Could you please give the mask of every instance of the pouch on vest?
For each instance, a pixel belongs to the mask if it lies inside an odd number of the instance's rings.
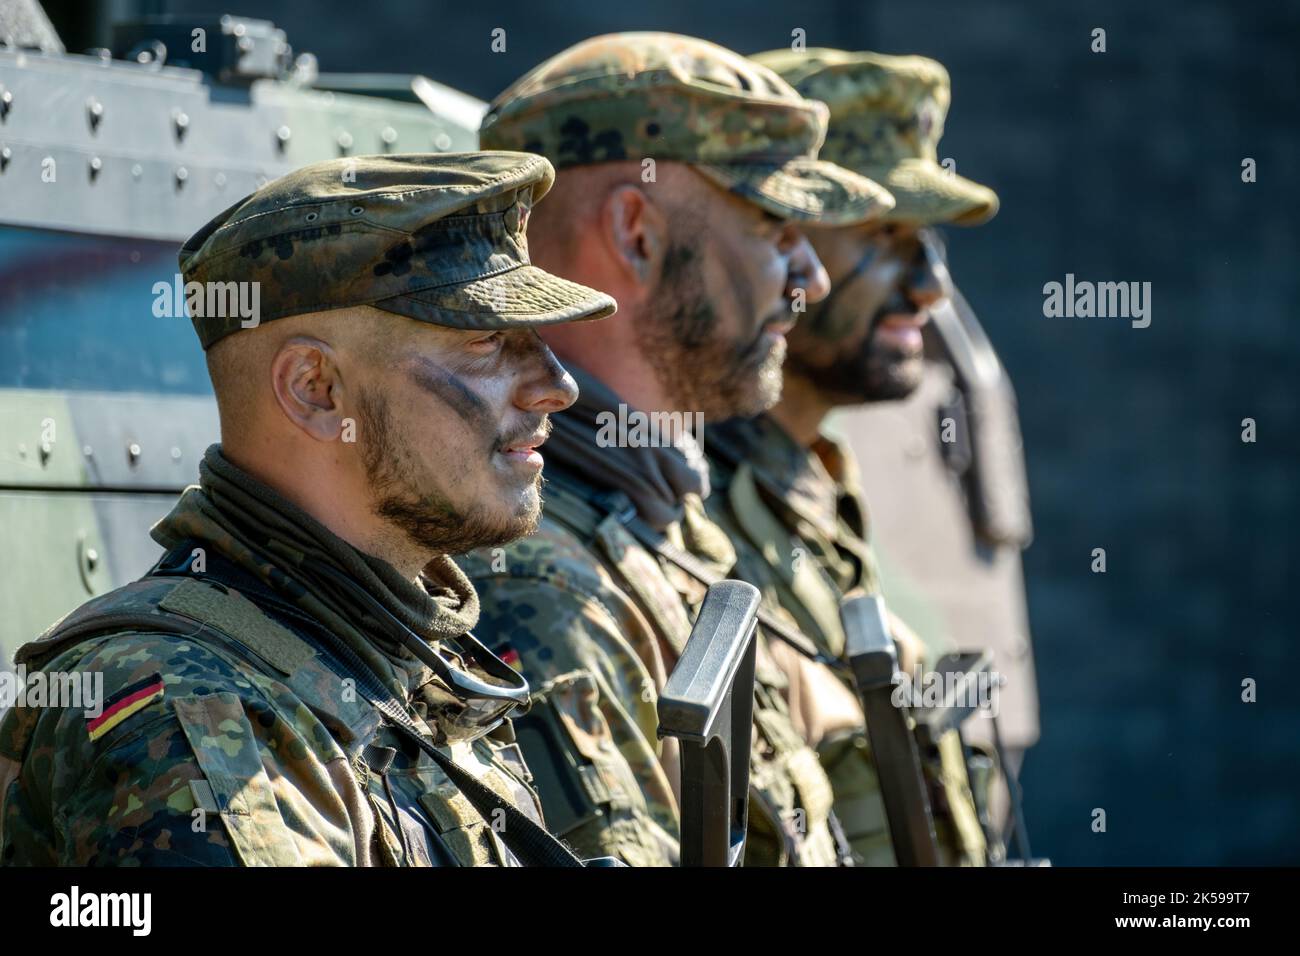
[[[525,753],[530,754],[535,788],[543,803],[548,828],[561,838],[595,819],[645,808],[638,784],[617,747],[608,724],[598,707],[599,691],[593,675],[583,669],[565,674],[543,684],[533,696],[533,705],[526,715],[515,718],[515,732]]]
[[[291,840],[284,839],[285,826],[269,779],[262,765],[258,741],[237,695],[226,692],[177,698],[171,703],[204,778],[191,782],[190,789],[196,804],[208,821],[219,819],[240,862],[247,866],[300,866],[304,864]],[[274,820],[275,826],[266,826],[266,820]]]
[[[834,809],[852,848],[866,866],[897,866],[877,771],[865,729],[854,729],[825,736],[817,749],[820,762],[830,780],[834,795]]]

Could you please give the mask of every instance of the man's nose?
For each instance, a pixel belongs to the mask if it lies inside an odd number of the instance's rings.
[[[578,398],[578,388],[576,382],[545,343],[533,332],[533,348],[528,370],[522,377],[515,396],[515,405],[522,410],[538,414],[560,412],[570,407]]]
[[[946,297],[947,293],[945,278],[947,268],[938,249],[930,243],[924,242],[918,246],[915,258],[908,273],[905,285],[905,291],[909,302],[919,309],[927,308]]]
[[[786,295],[793,300],[796,289],[803,289],[807,303],[819,302],[827,297],[831,288],[831,282],[827,272],[811,243],[803,232],[792,225],[786,225],[787,237],[790,247]]]

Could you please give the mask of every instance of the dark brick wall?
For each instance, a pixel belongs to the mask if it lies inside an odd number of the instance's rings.
[[[1287,682],[1297,631],[1296,369],[1300,364],[1297,264],[1300,4],[1179,2],[994,3],[923,0],[813,4],[664,0],[644,7],[585,0],[554,4],[275,2],[244,3],[239,11],[273,19],[328,69],[417,71],[487,99],[540,59],[585,36],[621,29],[667,29],[701,35],[748,53],[788,43],[792,27],[805,28],[810,44],[931,54],[948,64],[956,100],[941,153],[1002,194],[1003,211],[990,226],[951,234],[953,270],[989,328],[1019,389],[1039,537],[1026,559],[1043,703],[1043,742],[1030,756],[1025,778],[1036,849],[1065,864],[1300,862],[1300,700]],[[1043,318],[1042,285],[1071,271],[1080,279],[1152,282],[1153,324],[1134,330],[1124,320]],[[1093,547],[1107,548],[1108,573],[1088,571]],[[1107,29],[1108,53],[1089,52],[1093,27]],[[1259,442],[1241,443],[1240,420],[1257,419]],[[508,52],[489,53],[489,33],[507,29]],[[1240,682],[1257,680],[1259,703],[1240,703]],[[1259,182],[1241,183],[1240,161],[1257,159]],[[1092,808],[1107,810],[1107,833],[1090,831]],[[171,8],[212,9],[208,0]]]

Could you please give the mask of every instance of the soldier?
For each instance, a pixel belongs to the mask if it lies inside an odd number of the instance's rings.
[[[676,750],[656,747],[656,696],[682,649],[709,578],[725,576],[736,558],[727,539],[703,513],[708,474],[690,422],[759,412],[776,400],[792,302],[817,301],[828,292],[824,271],[799,227],[804,222],[856,223],[881,213],[891,202],[877,184],[814,158],[825,131],[825,108],[800,97],[773,73],[707,41],[660,33],[629,33],[593,38],[555,56],[517,81],[490,105],[481,133],[484,145],[541,152],[560,169],[553,203],[533,223],[549,270],[608,289],[620,303],[620,319],[575,336],[548,329],[547,340],[571,369],[581,388],[577,405],[554,419],[541,530],[505,550],[476,552],[463,563],[483,598],[482,636],[527,675],[537,691],[534,708],[519,730],[552,829],[584,852],[610,854],[637,865],[670,864],[677,858]],[[795,733],[782,694],[782,676],[760,648],[746,864],[830,865],[847,855],[833,837],[829,787],[813,753]]]
[[[1025,751],[1038,739],[1037,695],[1020,553],[1033,537],[1015,394],[987,335],[949,276],[935,230],[918,227],[917,238],[929,244],[934,279],[946,295],[932,306],[933,320],[923,328],[924,354],[879,334],[880,350],[903,350],[890,373],[893,381],[858,398],[871,403],[854,417],[851,433],[855,447],[874,451],[861,483],[876,516],[873,532],[881,573],[893,605],[930,643],[946,642],[961,650],[991,649],[996,672],[1006,681],[998,696],[1000,728],[1008,770],[1017,774]],[[950,100],[949,76],[940,64],[924,58],[809,50],[800,60],[778,50],[779,69],[803,94],[826,99],[833,114],[826,150],[840,162],[883,181],[900,196],[894,226],[978,225],[996,215],[999,200],[993,191],[938,165],[937,148]],[[992,820],[1001,823],[1008,805],[1004,778],[993,787]],[[986,746],[992,743],[992,721],[976,720],[969,738]],[[847,256],[853,251],[843,237],[812,238],[821,253],[829,256],[831,241]],[[803,378],[826,382],[826,363],[813,357]],[[868,291],[845,290],[846,298],[870,301]]]
[[[710,513],[731,534],[742,556],[740,576],[757,584],[830,654],[841,655],[845,640],[838,613],[842,595],[857,588],[877,593],[882,587],[870,546],[858,468],[850,449],[822,427],[833,408],[900,399],[917,387],[922,368],[922,329],[949,291],[945,266],[927,227],[942,222],[983,222],[997,211],[997,197],[987,188],[949,174],[937,164],[935,148],[949,100],[947,71],[931,59],[812,49],[804,52],[781,50],[755,56],[808,96],[827,101],[832,115],[824,154],[889,186],[898,202],[883,222],[839,228],[809,228],[809,235],[831,274],[834,290],[790,336],[783,400],[764,417],[727,423],[710,434],[708,445],[715,468]],[[855,848],[871,862],[891,861],[878,790],[859,713],[843,705],[835,694],[803,688],[795,676],[796,712],[821,755],[836,792],[836,810]],[[987,853],[957,737],[949,733],[929,764],[939,842],[948,862],[979,863]],[[919,501],[893,518],[908,528],[923,520],[929,504]],[[871,444],[868,472],[892,452],[882,444]]]
[[[29,670],[103,682],[99,707],[14,707],[0,725],[0,849],[7,864],[368,865],[576,864],[577,859],[546,833],[505,719],[527,694],[526,684],[472,638],[478,597],[446,553],[511,540],[536,525],[546,417],[574,401],[575,385],[536,334],[537,325],[612,315],[612,299],[529,265],[524,229],[529,209],[553,184],[553,169],[542,157],[504,152],[356,158],[318,163],[277,179],[214,219],[183,246],[179,260],[190,291],[216,283],[258,283],[260,312],[253,323],[207,313],[200,293],[189,305],[217,396],[222,435],[200,464],[200,481],[151,532],[167,553],[144,578],[79,607],[16,656]]]

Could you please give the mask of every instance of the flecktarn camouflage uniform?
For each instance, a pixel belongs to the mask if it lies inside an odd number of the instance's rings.
[[[450,670],[491,678],[493,662],[459,652],[478,618],[477,597],[467,579],[445,555],[433,559],[415,583],[381,560],[362,554],[212,447],[200,465],[200,481],[152,531],[168,553],[149,574],[70,613],[17,655],[28,671],[102,679],[102,707],[14,706],[0,723],[0,861],[13,865],[457,865],[577,861],[546,835],[527,769],[493,709],[483,714],[426,661],[438,649]],[[529,265],[523,231],[527,210],[549,189],[554,173],[542,157],[506,153],[372,157],[317,164],[272,182],[204,227],[181,251],[187,281],[261,281],[263,319],[365,303],[412,319],[463,328],[496,328],[605,316],[615,309],[611,299]],[[226,317],[191,315],[204,347],[241,330]]]
[[[591,462],[627,449],[596,448],[592,417],[619,404],[616,393],[569,364],[583,391],[577,406],[555,416],[556,430],[547,447],[544,521],[538,534],[494,554],[481,552],[462,562],[484,597],[482,637],[513,658],[535,686],[552,688],[548,702],[558,713],[547,723],[564,733],[520,740],[535,771],[548,818],[565,821],[557,830],[586,852],[607,852],[634,863],[671,863],[676,857],[675,748],[656,745],[656,696],[681,651],[706,587],[632,537],[618,520],[590,501],[587,492],[618,492],[617,482],[592,478]],[[664,33],[625,33],[593,38],[555,56],[523,76],[490,105],[480,133],[484,146],[539,152],[561,169],[618,160],[684,162],[715,184],[784,219],[831,223],[862,222],[893,206],[888,193],[874,182],[817,159],[827,122],[824,105],[801,98],[775,74],[711,43]],[[832,865],[842,856],[831,830],[830,788],[814,754],[793,728],[783,692],[783,677],[762,644],[759,653],[747,864]],[[655,524],[666,540],[686,549],[717,573],[726,574],[735,558],[729,542],[708,519],[679,449],[629,456],[628,472],[673,489],[664,504],[675,515]]]

